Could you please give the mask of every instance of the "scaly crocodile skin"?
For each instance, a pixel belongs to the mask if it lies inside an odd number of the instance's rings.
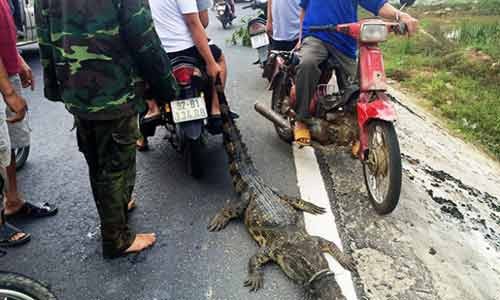
[[[323,253],[330,253],[345,269],[354,270],[354,265],[351,258],[342,253],[340,249],[332,242],[319,237],[311,236],[306,232],[301,211],[316,214],[322,214],[326,210],[311,203],[298,198],[289,197],[280,194],[267,185],[259,175],[249,155],[239,130],[229,114],[229,107],[225,104],[221,104],[222,117],[224,122],[223,129],[225,149],[229,157],[229,167],[233,185],[239,196],[239,200],[235,202],[228,202],[225,206],[212,220],[208,227],[209,231],[218,231],[224,228],[230,220],[244,216],[244,220],[249,232],[260,247],[258,252],[249,260],[248,280],[244,283],[254,292],[263,286],[263,265],[272,261],[278,264],[286,275],[296,282],[306,287],[306,291],[309,297],[325,300],[345,299],[332,273],[327,271],[329,267]]]

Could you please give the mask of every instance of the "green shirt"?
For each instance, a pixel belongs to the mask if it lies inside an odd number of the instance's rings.
[[[35,0],[35,9],[40,51],[44,74],[45,96],[50,100],[64,102],[68,110],[82,118],[94,120],[110,120],[130,115],[137,112],[138,107],[144,104],[143,98],[144,80],[149,86],[152,94],[156,100],[165,102],[174,99],[178,85],[172,75],[170,62],[155,31],[147,0]]]

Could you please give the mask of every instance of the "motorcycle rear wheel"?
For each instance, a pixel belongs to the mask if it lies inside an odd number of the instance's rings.
[[[203,144],[202,137],[199,137],[197,140],[186,139],[183,152],[186,169],[187,173],[194,178],[198,179],[202,177],[203,173],[202,160],[202,152]]]
[[[30,150],[30,146],[27,146],[25,147],[14,149],[14,151],[16,162],[16,170],[19,170],[23,168],[28,158]]]
[[[36,281],[25,276],[13,273],[5,272],[0,272],[0,299],[4,300],[57,300],[56,296],[51,293],[47,287],[40,283]]]
[[[281,105],[283,101],[286,96],[286,93],[284,89],[286,86],[284,82],[279,82],[273,90],[272,97],[271,109],[284,117],[281,111]],[[284,129],[274,124],[275,130],[278,135],[281,139],[287,143],[291,143],[293,140],[293,132],[290,130]]]
[[[383,215],[389,214],[397,207],[400,197],[402,177],[402,170],[400,148],[396,132],[393,124],[385,121],[375,120],[368,125],[369,152],[367,160],[363,164],[363,170],[365,181],[369,196],[370,201],[378,214]]]

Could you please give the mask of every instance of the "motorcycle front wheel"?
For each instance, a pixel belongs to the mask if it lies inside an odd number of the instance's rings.
[[[16,170],[19,170],[23,168],[28,158],[30,150],[30,146],[25,146],[27,147],[23,147],[15,149],[14,151],[16,163]]]
[[[400,197],[402,177],[402,170],[400,148],[396,132],[393,123],[376,120],[369,123],[368,128],[369,151],[368,156],[363,165],[363,171],[366,185],[371,203],[377,213],[383,215],[391,213],[397,207]]]
[[[36,281],[25,276],[13,273],[4,272],[0,272],[0,299],[5,300],[57,300],[56,296],[51,293],[47,287],[40,283]]]

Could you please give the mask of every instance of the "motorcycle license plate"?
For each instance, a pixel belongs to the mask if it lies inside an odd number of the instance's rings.
[[[198,97],[196,98],[182,100],[172,101],[170,105],[171,107],[173,118],[175,123],[181,123],[195,120],[204,119],[208,117],[205,101],[203,97]]]
[[[252,48],[256,49],[261,47],[269,45],[269,38],[267,34],[268,33],[262,33],[251,37],[251,40]]]

